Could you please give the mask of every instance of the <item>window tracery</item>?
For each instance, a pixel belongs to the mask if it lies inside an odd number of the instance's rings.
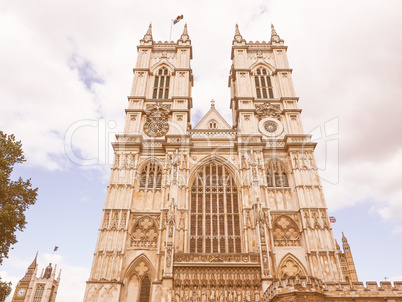
[[[284,164],[280,161],[276,159],[269,161],[267,165],[268,166],[267,173],[267,183],[268,187],[272,187],[279,188],[289,187],[289,183]]]
[[[45,286],[44,284],[38,284],[36,288],[33,300],[33,302],[40,302],[42,298],[44,292]]]
[[[265,68],[261,67],[260,67],[256,70],[255,75],[255,79],[256,93],[257,99],[260,99],[273,98],[273,92],[271,79],[269,75],[269,73]]]
[[[162,183],[162,168],[156,163],[150,162],[145,166],[144,166],[141,173],[140,178],[139,188],[145,190],[145,191],[150,190],[161,189]]]
[[[273,228],[273,237],[275,246],[300,246],[300,234],[299,229],[297,225],[293,220],[286,216],[281,216],[276,219]]]
[[[131,246],[136,247],[146,247],[155,248],[157,243],[158,233],[158,228],[154,220],[150,216],[146,216],[141,218],[136,221],[132,230],[131,237]]]
[[[209,163],[199,169],[193,182],[191,190],[190,211],[191,215],[190,222],[190,252],[205,253],[241,253],[239,205],[237,187],[233,177],[225,166]]]
[[[168,99],[169,93],[170,80],[170,76],[167,68],[165,67],[161,67],[156,73],[154,83],[153,95],[153,99]]]
[[[307,274],[303,266],[297,258],[290,254],[289,254],[283,258],[279,266],[279,274],[278,274],[280,279],[284,279],[290,277],[298,277],[298,278],[307,276]]]

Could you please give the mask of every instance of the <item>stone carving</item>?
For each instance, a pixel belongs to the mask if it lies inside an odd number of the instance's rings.
[[[109,224],[110,216],[110,211],[105,211],[105,213],[103,225],[104,228],[108,228]]]
[[[148,266],[146,266],[146,265],[143,261],[141,262],[135,267],[135,271],[137,272],[140,277],[149,270]]]
[[[127,212],[125,212],[122,214],[122,218],[120,224],[120,228],[124,228],[123,229],[126,227],[127,217]]]
[[[114,211],[112,215],[111,228],[116,228],[118,225],[118,221],[119,217],[118,216],[118,212],[116,211]]]
[[[144,131],[148,136],[153,137],[159,137],[165,135],[169,130],[168,117],[170,113],[170,105],[162,104],[162,102],[156,102],[155,104],[151,105],[148,104],[145,110],[146,117],[146,121],[144,125]]]
[[[192,254],[184,253],[175,253],[174,260],[176,262],[185,262],[189,263],[196,262],[203,262],[207,263],[222,262],[246,263],[260,263],[260,257],[258,253],[238,254],[239,253],[221,254],[204,254],[190,253]]]
[[[302,267],[297,262],[295,259],[291,259],[294,257],[287,257],[289,258],[283,260],[280,266],[279,276],[280,278],[281,279],[289,277],[297,277],[306,276],[306,275]]]
[[[271,103],[267,102],[266,103],[258,105],[256,105],[256,112],[259,120],[260,120],[267,117],[278,118],[281,116],[282,112],[279,105],[272,105]]]
[[[155,248],[156,246],[158,235],[158,229],[156,224],[154,220],[149,216],[145,216],[137,220],[134,225],[133,230],[131,234],[131,247],[151,247]]]
[[[283,215],[276,219],[273,227],[273,231],[274,245],[277,246],[300,246],[300,238],[299,229],[295,222],[286,216]]]
[[[168,268],[170,268],[172,263],[172,246],[168,245],[167,247],[166,245],[166,264]]]

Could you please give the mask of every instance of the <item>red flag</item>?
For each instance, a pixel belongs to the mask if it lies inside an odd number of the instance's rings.
[[[330,216],[329,219],[330,219],[330,223],[335,223],[336,222],[336,218],[334,216]]]

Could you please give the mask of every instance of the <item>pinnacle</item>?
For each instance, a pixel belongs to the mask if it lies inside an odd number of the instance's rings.
[[[343,232],[342,233],[342,242],[345,242],[343,243],[347,242],[347,238],[345,236]]]
[[[270,42],[272,43],[273,42],[278,43],[283,42],[283,41],[277,33],[273,24],[271,22],[271,38]]]
[[[148,41],[152,40],[153,39],[152,34],[152,25],[151,22],[146,33],[144,36],[143,40]]]
[[[181,35],[180,39],[183,41],[189,40],[189,37],[187,27],[187,23],[185,23],[182,35]]]
[[[239,30],[238,24],[236,22],[235,28],[235,32],[234,41],[239,42],[239,43],[243,41],[244,40]]]

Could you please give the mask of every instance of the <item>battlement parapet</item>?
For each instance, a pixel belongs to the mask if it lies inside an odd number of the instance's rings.
[[[278,280],[274,280],[264,293],[264,301],[283,300],[287,302],[287,297],[291,295],[296,298],[291,301],[297,301],[297,295],[300,294],[300,300],[304,299],[308,296],[313,296],[312,300],[319,302],[327,299],[333,301],[338,298],[342,301],[346,299],[353,299],[357,298],[362,299],[370,299],[370,301],[374,301],[373,299],[377,298],[382,301],[387,300],[391,302],[402,301],[402,281],[396,281],[392,284],[391,282],[385,281],[379,283],[375,282],[366,282],[365,286],[363,282],[355,282],[352,284],[345,282],[324,282],[321,280],[314,277],[289,277],[289,278]]]

